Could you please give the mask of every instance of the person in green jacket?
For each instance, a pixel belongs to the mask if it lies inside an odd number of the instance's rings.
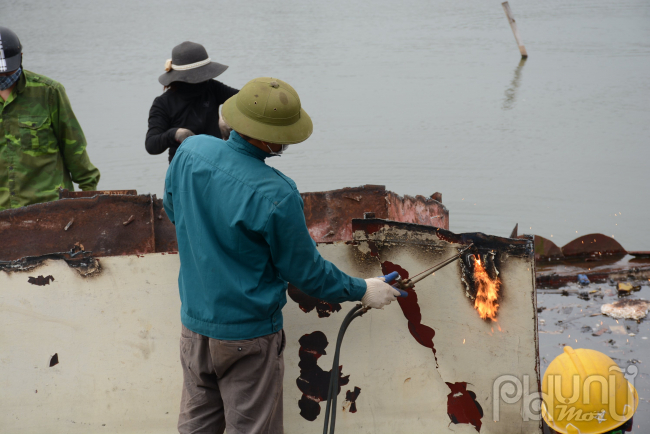
[[[56,81],[23,69],[22,64],[22,46],[16,34],[8,28],[0,26],[0,210],[15,208],[58,199],[58,191],[61,187],[72,191],[74,181],[83,191],[96,190],[100,175],[99,170],[90,162],[86,149],[86,139],[73,111],[63,86]]]
[[[207,134],[187,137],[175,153],[166,175],[164,205],[168,217],[175,226],[181,263],[178,282],[181,302],[181,363],[184,378],[178,429],[181,434],[201,433],[232,434],[283,434],[283,352],[285,344],[282,309],[286,304],[288,282],[309,295],[329,302],[360,301],[369,308],[381,308],[395,300],[399,292],[380,278],[364,279],[347,275],[320,255],[306,225],[302,199],[294,181],[265,163],[265,159],[281,153],[287,146],[302,142],[312,134],[312,120],[302,108],[297,92],[285,82],[271,78],[258,78],[245,85],[239,93],[226,101],[222,110],[223,118],[233,129],[227,142]]]

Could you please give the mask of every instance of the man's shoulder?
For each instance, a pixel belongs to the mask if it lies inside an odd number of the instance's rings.
[[[279,183],[283,188],[280,190],[285,193],[285,195],[293,191],[298,192],[297,186],[293,180],[275,168],[271,168],[279,178]]]
[[[26,81],[28,87],[46,87],[54,89],[62,89],[63,87],[60,83],[50,78],[43,75],[39,74],[26,70],[24,70]]]
[[[210,135],[200,134],[202,135],[194,135],[187,138],[178,149],[177,152],[186,152],[196,154],[201,154],[205,156],[209,156],[209,152],[207,155],[203,151],[215,151],[219,148],[214,148],[214,146],[223,146],[226,144],[223,140]]]
[[[267,198],[270,202],[279,202],[292,192],[297,192],[297,187],[293,180],[278,170],[266,164],[262,161],[241,154],[230,147],[227,142],[209,135],[197,135],[187,138],[177,151],[177,155],[185,153],[200,158],[206,164],[243,185]]]

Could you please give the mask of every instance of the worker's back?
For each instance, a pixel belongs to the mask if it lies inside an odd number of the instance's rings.
[[[244,339],[277,331],[281,328],[281,309],[287,301],[284,292],[287,283],[279,277],[271,262],[271,255],[263,234],[269,215],[277,204],[291,194],[299,196],[292,181],[264,163],[267,154],[244,141],[236,132],[228,142],[209,136],[200,135],[188,138],[179,149],[169,169],[166,180],[165,205],[176,226],[182,265],[179,284],[183,308],[183,324],[196,323],[191,329],[210,337],[224,339]],[[228,324],[227,318],[239,318],[238,323]],[[250,297],[258,302],[251,306]],[[262,318],[263,324],[254,324]]]
[[[217,339],[247,339],[274,333],[282,328],[282,308],[286,303],[287,281],[321,299],[336,302],[362,298],[366,288],[363,280],[347,276],[319,255],[305,225],[302,200],[293,181],[263,162],[269,154],[255,147],[233,131],[227,142],[208,136],[194,136],[187,139],[178,150],[167,172],[164,203],[167,214],[176,227],[181,263],[179,286],[182,305],[181,319],[184,325],[197,333]]]

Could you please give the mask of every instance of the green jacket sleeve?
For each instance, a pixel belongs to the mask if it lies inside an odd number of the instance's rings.
[[[63,157],[64,163],[66,168],[69,172],[73,181],[79,185],[80,189],[85,191],[96,190],[100,177],[100,172],[90,161],[89,157],[86,150],[86,140],[80,125],[73,112],[71,105],[64,88],[59,85],[53,90],[51,103],[52,111],[51,113],[53,130],[57,138],[60,151]]]
[[[270,248],[273,264],[284,279],[311,296],[330,302],[356,301],[361,300],[366,290],[366,284],[363,279],[352,277],[342,272],[333,264],[322,257],[316,248],[315,243],[309,234],[304,217],[302,199],[297,191],[293,191],[274,207],[269,217],[264,230],[264,236]]]

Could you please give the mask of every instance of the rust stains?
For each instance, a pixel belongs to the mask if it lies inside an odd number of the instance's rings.
[[[63,199],[56,201],[32,205],[0,212],[0,237],[3,241],[0,251],[0,260],[10,261],[29,256],[38,256],[55,252],[66,252],[77,243],[83,244],[95,257],[142,253],[151,253],[155,251],[152,205],[152,196],[147,195],[137,196],[121,195],[123,196],[99,195],[90,198]],[[134,221],[126,227],[122,224],[132,216]],[[73,218],[74,225],[68,225]]]
[[[305,293],[289,283],[288,290],[288,294],[293,301],[297,303],[303,312],[308,313],[315,309],[316,309],[319,318],[324,318],[329,317],[331,313],[337,312],[341,310],[341,305],[338,303],[330,303],[311,296]]]
[[[165,212],[162,199],[157,199],[154,195],[154,199],[152,204],[153,208],[153,215],[155,216],[154,227],[155,249],[156,252],[177,252],[178,250],[175,227],[168,218]]]
[[[453,383],[445,382],[451,391],[447,396],[447,412],[453,424],[471,424],[479,433],[482,424],[481,419],[483,416],[483,409],[477,401],[475,392],[467,390],[467,383],[463,382]]]
[[[135,195],[135,191],[109,191],[105,192],[62,192],[62,200],[37,204],[15,209],[0,211],[0,239],[4,240],[0,245],[0,262],[7,262],[50,255],[68,251],[75,245],[86,246],[82,250],[91,252],[94,257],[141,254],[157,252],[172,252],[178,250],[174,226],[165,215],[162,199],[158,199],[153,195]]]
[[[45,277],[41,275],[37,276],[39,277],[29,277],[28,279],[28,283],[35,285],[42,286],[49,285],[51,281],[55,280],[53,276],[49,275]]]
[[[365,213],[373,213],[378,218],[403,222],[416,223],[448,228],[448,219],[449,213],[439,200],[442,195],[436,194],[429,198],[422,197],[400,196],[387,190],[381,185],[365,185],[360,187],[347,188],[322,192],[305,193],[301,194],[304,204],[305,219],[311,236],[317,242],[344,241],[352,240],[353,233],[351,220],[357,218],[363,218]]]
[[[93,197],[99,195],[129,195],[133,196],[137,195],[137,190],[113,190],[91,191],[70,191],[67,189],[59,189],[59,199],[72,198]]]
[[[413,337],[419,344],[432,350],[436,364],[438,368],[438,363],[436,355],[436,350],[433,343],[433,339],[435,335],[435,331],[431,328],[421,323],[422,317],[417,294],[412,287],[405,290],[409,295],[406,297],[398,297],[397,300],[402,311],[408,322],[408,327],[409,331]],[[396,270],[402,279],[409,279],[409,272],[400,266],[389,261],[384,261],[381,264],[383,274],[386,275]]]
[[[343,410],[344,409],[349,405],[349,412],[351,413],[355,413],[357,412],[356,401],[361,391],[361,389],[360,388],[355,386],[353,391],[347,390],[346,392],[346,396],[345,401],[349,404],[344,404]]]
[[[353,232],[362,231],[364,235],[355,237],[355,241],[397,242],[405,244],[419,244],[418,238],[433,235],[439,239],[449,243],[465,245],[474,244],[474,249],[480,251],[494,250],[509,256],[527,258],[533,255],[533,244],[527,236],[516,239],[506,238],[488,235],[479,232],[471,233],[456,234],[445,229],[431,226],[379,219],[354,219],[352,222]],[[408,236],[399,236],[397,230],[408,232]],[[374,235],[383,229],[385,233]]]
[[[300,363],[299,361],[300,375],[296,380],[297,385],[299,389],[303,394],[298,403],[300,410],[300,415],[308,421],[314,421],[320,413],[320,402],[327,399],[331,371],[324,371],[318,364],[318,360],[321,356],[326,354],[325,348],[329,345],[325,334],[320,331],[312,332],[314,333],[303,335],[299,340],[300,347],[299,352]],[[349,376],[343,376],[341,365],[339,371],[338,387],[337,394],[341,392],[341,387],[349,383]]]
[[[6,261],[0,260],[0,270],[9,272],[14,271],[19,272],[32,270],[41,265],[44,261],[49,259],[58,260],[64,260],[70,267],[74,269],[83,277],[93,276],[98,274],[102,270],[98,260],[92,256],[91,252],[84,251],[80,246],[74,246],[69,252],[63,252],[53,253],[37,256],[29,256],[13,261]]]

